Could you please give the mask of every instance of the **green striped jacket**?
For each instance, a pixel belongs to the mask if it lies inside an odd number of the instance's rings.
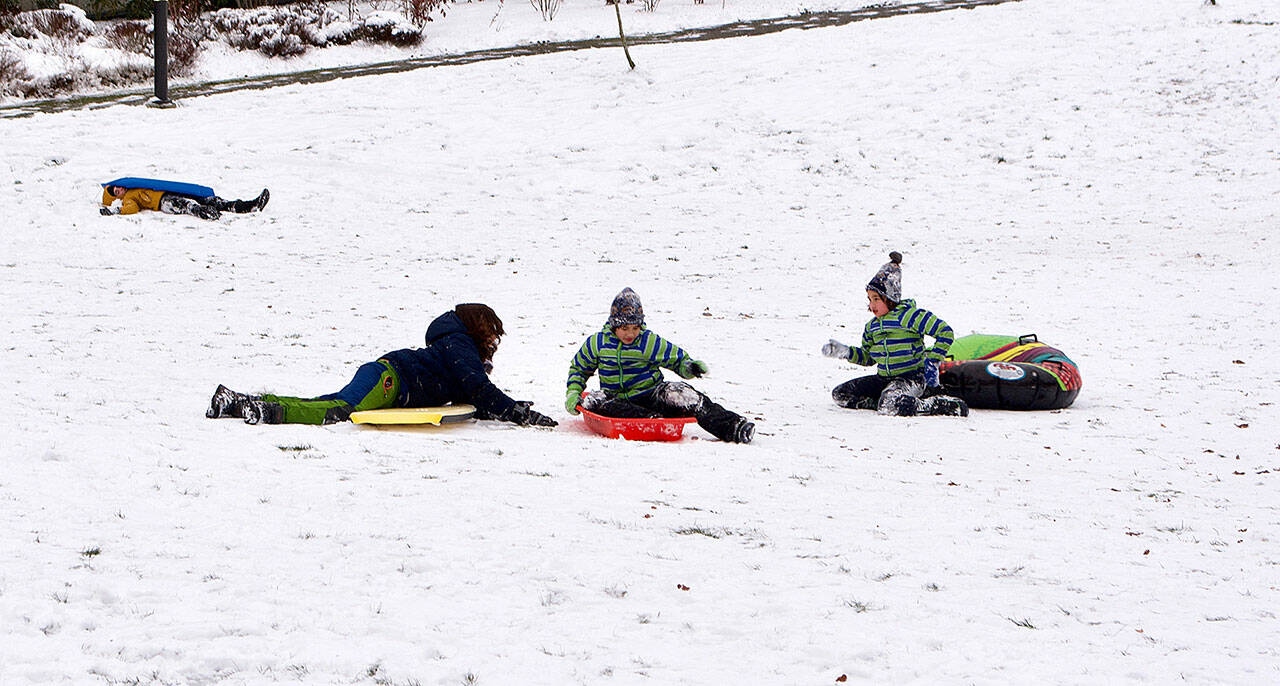
[[[941,362],[945,358],[954,338],[954,332],[946,322],[929,311],[915,306],[915,300],[905,299],[884,316],[871,319],[864,328],[861,347],[852,349],[850,361],[860,365],[876,365],[878,376],[894,377],[920,370],[926,358]],[[923,345],[925,335],[934,339],[934,346],[926,352]]]
[[[598,371],[601,390],[607,395],[626,398],[644,394],[664,379],[660,368],[665,367],[677,372],[693,359],[683,350],[645,328],[631,344],[623,344],[607,325],[603,330],[588,337],[572,360],[567,381],[567,390],[580,392],[585,389],[588,379]]]

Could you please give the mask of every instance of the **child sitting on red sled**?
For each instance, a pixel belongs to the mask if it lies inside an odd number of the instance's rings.
[[[686,383],[664,381],[661,368],[671,369],[685,379],[700,377],[709,371],[706,364],[690,357],[685,351],[646,328],[640,298],[631,288],[624,288],[613,301],[609,318],[603,330],[588,337],[572,360],[568,377],[565,407],[572,414],[579,414],[577,407],[581,401],[583,408],[601,415],[624,418],[695,417],[700,427],[725,442],[748,443],[754,438],[755,425],[744,417],[726,409]],[[590,376],[599,371],[600,392],[591,394],[582,402],[582,394]]]
[[[962,399],[940,394],[939,364],[945,358],[954,338],[953,330],[946,322],[929,311],[915,306],[915,300],[901,298],[901,254],[895,251],[866,286],[868,309],[874,316],[864,327],[861,347],[852,347],[831,339],[822,349],[823,355],[846,360],[859,365],[877,367],[877,374],[855,378],[836,387],[832,392],[836,404],[849,409],[876,409],[880,414],[898,416],[933,415],[968,416],[969,408]],[[924,347],[924,336],[934,338],[934,345],[926,353]]]

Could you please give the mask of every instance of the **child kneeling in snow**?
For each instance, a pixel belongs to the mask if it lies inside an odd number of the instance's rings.
[[[476,418],[504,420],[521,425],[555,426],[558,422],[530,408],[532,403],[512,400],[489,380],[488,371],[504,330],[501,321],[493,310],[483,303],[462,304],[436,318],[427,329],[425,347],[391,352],[358,368],[352,380],[339,392],[311,398],[301,398],[268,394],[253,396],[237,393],[220,384],[211,399],[206,415],[210,418],[237,417],[250,424],[328,424],[348,420],[354,411],[401,407],[431,407],[454,403],[469,403],[477,408]]]
[[[897,416],[938,415],[968,416],[969,408],[962,399],[940,394],[939,366],[954,340],[953,330],[943,320],[927,310],[916,307],[914,300],[901,298],[901,254],[891,251],[890,261],[881,268],[866,286],[868,309],[874,316],[864,327],[861,347],[851,347],[832,339],[821,349],[825,356],[844,359],[862,366],[877,365],[877,374],[855,378],[836,387],[831,394],[837,405],[852,409],[876,409],[880,414]],[[924,336],[934,338],[934,346],[926,353],[924,347]]]
[[[582,404],[585,409],[606,416],[625,418],[695,417],[700,427],[724,442],[750,443],[756,426],[745,418],[724,408],[686,383],[664,381],[661,367],[671,369],[685,379],[703,376],[708,370],[707,364],[691,358],[684,350],[645,328],[642,306],[638,296],[631,288],[624,288],[613,301],[609,318],[603,330],[588,337],[572,360],[567,383],[565,410],[575,415],[589,377],[599,371],[600,392],[590,394]]]

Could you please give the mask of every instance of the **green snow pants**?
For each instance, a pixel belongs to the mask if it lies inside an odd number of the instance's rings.
[[[351,381],[341,391],[312,398],[303,398],[266,394],[261,397],[263,401],[281,404],[283,408],[283,423],[313,424],[317,425],[348,421],[351,412],[392,407],[398,396],[400,384],[397,374],[390,364],[384,360],[362,364]]]

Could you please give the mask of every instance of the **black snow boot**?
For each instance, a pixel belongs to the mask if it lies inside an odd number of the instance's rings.
[[[243,417],[246,424],[281,424],[284,420],[284,407],[278,403],[268,402],[255,399],[250,399],[243,403]]]
[[[918,414],[965,417],[969,416],[969,407],[963,399],[951,396],[940,395],[931,397],[921,402],[921,410]]]
[[[248,213],[261,210],[266,205],[269,200],[270,195],[268,189],[263,189],[260,195],[256,198],[252,200],[237,200],[231,201],[219,200],[218,209],[222,211],[230,211],[236,213]]]
[[[209,407],[206,411],[206,418],[243,418],[243,403],[257,398],[233,391],[225,386],[220,384],[211,398]]]
[[[263,189],[259,196],[253,200],[249,201],[238,200],[235,202],[234,211],[238,213],[256,212],[262,210],[267,204],[270,198],[269,189]]]
[[[724,408],[717,403],[704,398],[696,413],[697,421],[700,427],[720,440],[726,442],[745,443],[750,441],[754,434],[754,425],[745,418]]]

